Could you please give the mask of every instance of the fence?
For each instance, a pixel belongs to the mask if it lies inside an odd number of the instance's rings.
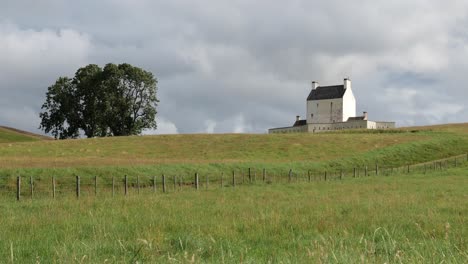
[[[428,162],[395,167],[387,167],[376,164],[372,166],[365,166],[322,171],[296,171],[292,169],[282,174],[269,174],[266,168],[259,169],[249,168],[244,171],[233,171],[216,175],[201,175],[196,172],[192,175],[181,175],[141,176],[132,177],[126,176],[117,178],[112,176],[106,177],[81,177],[77,175],[73,177],[25,177],[17,176],[15,182],[8,182],[0,188],[9,192],[15,189],[16,197],[18,201],[26,198],[53,197],[74,195],[78,198],[82,196],[107,196],[126,195],[145,193],[164,193],[177,192],[190,189],[197,190],[205,190],[217,188],[232,188],[259,183],[266,184],[277,184],[297,182],[329,181],[340,180],[347,178],[355,178],[377,176],[385,176],[415,173],[426,173],[430,171],[441,170],[458,166],[462,163],[468,162],[468,154],[465,154],[444,159]]]

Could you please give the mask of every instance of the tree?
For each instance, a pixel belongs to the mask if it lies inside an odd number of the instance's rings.
[[[74,78],[60,77],[55,84],[49,87],[46,96],[46,100],[42,107],[43,111],[40,115],[41,121],[40,128],[47,133],[51,133],[55,138],[75,138],[83,134],[88,137],[119,136],[140,134],[146,128],[157,128],[157,124],[155,119],[158,100],[156,95],[157,89],[157,81],[152,73],[128,64],[107,64],[102,70],[98,65],[91,64],[77,70]]]

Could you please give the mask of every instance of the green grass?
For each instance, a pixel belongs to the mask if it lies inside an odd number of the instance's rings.
[[[26,134],[20,133],[16,131],[7,128],[1,127],[0,128],[0,144],[4,143],[23,142],[28,142],[39,141],[39,138]]]
[[[109,193],[100,193],[97,198],[90,195],[77,200],[71,196],[60,196],[55,200],[44,198],[35,200],[25,199],[16,203],[12,195],[4,195],[0,202],[0,258],[5,262],[29,263],[38,261],[42,263],[65,262],[96,263],[109,262],[126,263],[133,262],[258,263],[352,263],[361,262],[394,263],[425,263],[429,262],[464,263],[468,262],[468,195],[467,162],[462,167],[429,173],[357,178],[346,178],[342,181],[282,184],[256,184],[246,187],[174,192],[167,194],[136,193],[134,189],[126,199],[121,194],[112,199]]]
[[[0,134],[0,262],[23,263],[102,263],[167,263],[171,262],[210,263],[421,263],[433,262],[468,263],[468,195],[468,163],[465,156],[459,159],[459,167],[422,173],[422,165],[411,167],[411,174],[403,168],[388,176],[389,168],[425,162],[468,153],[468,124],[383,131],[354,131],[320,134],[258,135],[233,134],[221,135],[172,135],[53,141],[21,139],[20,135]],[[15,201],[15,180],[18,175],[22,175],[22,200]],[[200,173],[201,190],[195,191],[190,184],[196,171]],[[74,193],[76,174],[81,176],[81,198],[77,200]],[[124,174],[129,176],[130,194],[124,198],[122,181]],[[372,176],[352,178],[352,169],[357,167],[361,176],[366,165]],[[257,175],[257,183],[242,183],[243,178],[247,181],[247,168]],[[51,199],[51,176],[57,179],[57,199]],[[329,180],[307,182],[307,173],[310,169],[313,178],[322,178],[325,170]],[[28,176],[33,176],[35,189],[34,200],[29,195]],[[161,176],[163,172],[167,177],[168,193],[161,193]],[[154,194],[150,185],[155,174],[159,190]],[[174,189],[172,183],[173,176],[186,183]],[[237,188],[230,186],[232,170],[236,172]],[[262,168],[267,168],[267,183],[260,182]],[[112,175],[116,180],[116,196],[112,197],[111,189]],[[98,176],[98,195],[94,195],[93,176]],[[219,180],[224,172],[225,188],[220,189]],[[288,172],[293,168],[293,182],[288,184]],[[344,170],[344,180],[336,180],[339,170]],[[376,163],[380,168],[379,177],[372,172]],[[210,181],[208,191],[203,184],[207,175]],[[139,195],[136,186],[137,176],[140,180],[141,189]]]

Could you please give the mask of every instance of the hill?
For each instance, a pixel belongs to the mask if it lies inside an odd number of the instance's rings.
[[[127,174],[158,174],[162,173],[187,174],[194,171],[218,173],[235,169],[256,168],[268,168],[273,171],[286,171],[292,168],[299,170],[315,170],[348,168],[378,163],[382,166],[398,166],[433,160],[466,153],[468,152],[468,124],[455,124],[451,125],[380,131],[355,131],[315,134],[285,134],[281,135],[249,134],[197,134],[119,137],[52,141],[46,141],[24,135],[25,141],[6,144],[0,144],[0,165],[4,170],[25,169],[29,174],[29,168],[37,168],[34,173],[40,172],[46,174],[52,169],[59,174],[65,173],[96,174],[113,174],[118,175]]]
[[[25,131],[9,127],[4,126],[0,126],[0,143],[21,142],[27,142],[43,140],[51,140],[52,138],[46,136],[40,135]]]

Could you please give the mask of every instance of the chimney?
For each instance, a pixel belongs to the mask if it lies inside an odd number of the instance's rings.
[[[315,81],[312,81],[312,90],[315,90],[319,85],[319,83]]]
[[[365,110],[363,113],[364,119],[362,120],[368,120],[368,114]]]
[[[344,81],[344,88],[346,89],[350,88],[348,89],[351,89],[351,80],[349,78],[345,78]]]
[[[298,114],[296,117],[296,121],[300,121],[300,116]]]

